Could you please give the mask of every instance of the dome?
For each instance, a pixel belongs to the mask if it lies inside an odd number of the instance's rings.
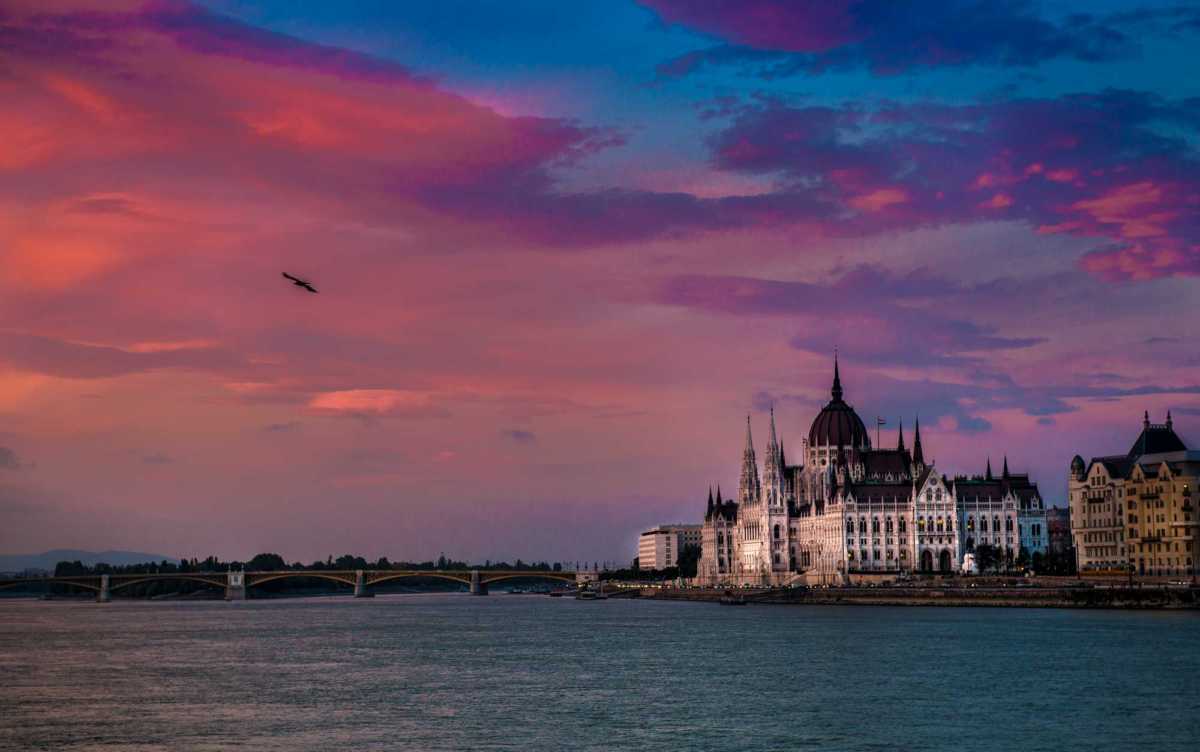
[[[831,400],[814,419],[809,432],[809,446],[843,446],[855,448],[870,448],[869,436],[863,422],[851,406],[842,399],[842,391],[838,366],[835,358],[835,370]]]

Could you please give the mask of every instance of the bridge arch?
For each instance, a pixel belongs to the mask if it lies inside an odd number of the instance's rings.
[[[480,576],[481,583],[490,584],[507,580],[518,579],[533,579],[552,580],[560,582],[575,583],[576,579],[575,574],[567,574],[552,572],[542,572],[536,571],[524,572],[506,573],[493,577],[487,577],[486,573],[481,571]]]
[[[300,570],[295,572],[274,573],[261,577],[255,577],[253,572],[248,572],[246,578],[246,589],[270,582],[285,579],[320,579],[346,585],[352,588],[356,585],[354,578],[315,571]]]
[[[172,580],[198,582],[216,588],[226,588],[226,583],[211,577],[195,575],[167,573],[161,574],[157,573],[151,576],[143,577],[130,580],[123,580],[110,583],[109,590],[113,591],[143,583],[168,581]]]
[[[366,583],[370,587],[385,582],[408,578],[434,578],[447,580],[455,582],[459,584],[470,586],[470,579],[469,575],[463,576],[453,575],[429,571],[411,571],[407,572],[399,572],[392,574],[388,574],[368,579]]]

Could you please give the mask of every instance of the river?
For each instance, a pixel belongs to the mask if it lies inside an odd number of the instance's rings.
[[[585,602],[544,596],[440,594],[222,602],[78,602],[0,601],[0,748],[19,750],[690,750],[1194,750],[1200,747],[1200,619],[1199,613],[973,608],[790,606],[723,607],[716,604],[615,600]]]

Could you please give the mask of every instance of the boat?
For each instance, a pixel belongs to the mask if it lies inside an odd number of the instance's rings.
[[[563,596],[563,591],[559,590],[549,592],[550,597],[558,598]]]
[[[741,595],[734,595],[731,591],[727,591],[718,601],[720,605],[739,606],[747,605],[745,598]]]
[[[576,593],[575,598],[578,600],[594,600],[598,597],[595,592],[587,589],[581,589]]]

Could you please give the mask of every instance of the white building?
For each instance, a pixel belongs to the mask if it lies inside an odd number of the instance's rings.
[[[1006,462],[1003,478],[984,477],[947,479],[925,461],[918,421],[911,452],[906,448],[902,426],[895,449],[873,449],[864,422],[844,399],[836,358],[831,398],[814,419],[801,446],[802,464],[788,465],[772,411],[761,479],[748,418],[737,498],[709,497],[702,533],[703,544],[696,582],[709,585],[835,584],[852,575],[885,575],[911,571],[947,573],[959,570],[965,553],[973,551],[976,543],[997,546],[1002,561],[1015,560],[1021,537],[1017,521],[1020,510],[1042,509],[1036,486],[1024,475],[1009,475]],[[978,528],[987,529],[985,540]]]
[[[640,569],[659,570],[676,566],[679,555],[684,546],[691,545],[702,547],[702,526],[697,524],[688,525],[677,524],[659,526],[641,533],[638,542],[638,564]]]

